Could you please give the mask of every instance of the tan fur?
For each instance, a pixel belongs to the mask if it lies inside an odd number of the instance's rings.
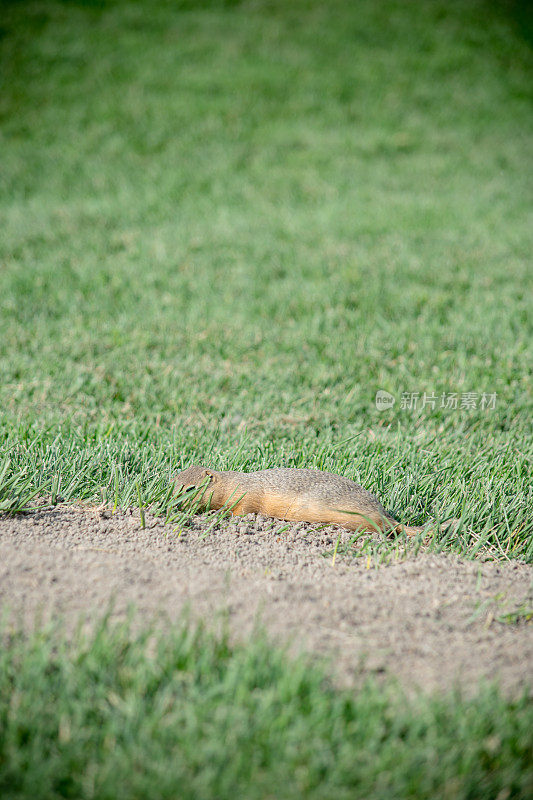
[[[374,530],[404,532],[409,535],[423,531],[423,527],[403,526],[383,507],[375,496],[359,485],[342,476],[316,470],[274,468],[250,473],[214,471],[200,466],[193,466],[179,473],[174,481],[178,490],[201,487],[206,487],[194,499],[197,509],[202,510],[208,507],[215,510],[227,507],[236,515],[255,513],[290,521],[302,521],[340,525],[351,530]]]

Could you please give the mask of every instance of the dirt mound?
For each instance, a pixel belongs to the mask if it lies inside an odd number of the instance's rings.
[[[340,534],[339,553],[352,534],[333,527],[321,528],[303,523],[283,523],[255,516],[232,520],[204,535],[209,523],[204,516],[180,532],[147,516],[147,529],[140,528],[138,512],[116,512],[78,505],[58,507],[23,516],[0,519],[0,603],[25,625],[32,626],[36,614],[45,619],[59,615],[72,625],[82,615],[93,621],[114,601],[113,616],[123,616],[133,602],[141,621],[175,619],[188,604],[191,614],[216,626],[228,623],[233,636],[247,636],[259,621],[273,638],[328,658],[336,681],[350,683],[362,674],[395,675],[406,688],[449,688],[458,680],[463,688],[475,687],[479,678],[496,679],[510,692],[533,681],[533,625],[525,623],[524,608],[532,605],[533,567],[515,563],[464,561],[455,557],[423,554],[376,568],[369,559],[337,554],[334,563],[331,553]]]

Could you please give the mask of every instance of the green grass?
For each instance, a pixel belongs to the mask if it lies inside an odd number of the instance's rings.
[[[4,5],[0,46],[0,145],[2,156],[0,203],[0,472],[0,507],[9,512],[28,504],[36,490],[79,500],[118,492],[120,504],[138,504],[137,483],[147,504],[166,494],[173,470],[193,462],[244,469],[279,465],[314,466],[341,472],[373,489],[401,520],[417,525],[432,517],[462,516],[465,533],[452,547],[466,554],[482,540],[509,556],[533,559],[531,392],[532,327],[530,310],[532,229],[531,146],[532,53],[528,45],[525,6],[472,2],[258,2],[102,2],[9,2]],[[401,409],[401,392],[462,392],[497,393],[496,409]],[[379,413],[373,401],[378,388],[390,391],[398,398],[393,408]]]
[[[463,698],[456,692],[429,699],[419,695],[408,700],[393,684],[381,687],[368,682],[353,693],[332,688],[321,669],[302,660],[291,661],[259,635],[245,646],[231,646],[227,640],[184,625],[164,634],[132,634],[128,627],[103,623],[91,637],[66,638],[59,630],[41,630],[30,636],[12,635],[9,647],[0,652],[0,791],[4,798],[195,798],[333,798],[412,798],[434,800],[438,798],[528,798],[533,787],[533,706],[528,698],[506,699],[493,687],[486,687],[474,698]]]
[[[533,558],[530,421],[532,328],[526,299],[531,285],[531,52],[510,17],[487,3],[251,3],[41,3],[7,3],[2,23],[0,119],[2,156],[0,309],[0,392],[2,450],[7,456],[0,500],[5,511],[23,506],[34,491],[56,488],[67,498],[93,498],[119,484],[120,503],[137,503],[137,480],[148,503],[166,491],[173,469],[194,461],[245,469],[276,465],[315,466],[342,472],[376,490],[401,519],[417,524],[432,516],[460,516],[477,535],[510,555]],[[401,391],[497,393],[496,410],[400,409]],[[379,387],[395,393],[394,409],[378,413],[373,401]],[[457,545],[464,552],[477,543],[467,537]]]
[[[0,512],[16,513],[42,495],[141,506],[173,518],[172,473],[193,462],[234,469],[308,465],[345,474],[374,490],[398,519],[415,525],[452,516],[462,518],[457,537],[434,535],[429,549],[533,561],[532,415],[532,86],[531,20],[524,2],[321,0],[16,2],[3,2],[0,36]],[[207,797],[526,798],[532,793],[532,710],[527,699],[512,701],[488,687],[469,700],[454,695],[406,700],[396,687],[364,686],[356,694],[334,691],[315,668],[291,662],[261,639],[239,647],[184,627],[150,641],[104,625],[91,640],[69,642],[56,632],[14,637],[0,652],[0,791],[3,797]],[[401,408],[401,392],[497,394],[496,409]],[[375,567],[423,545],[399,539],[391,543],[365,542],[360,553]],[[532,609],[492,606],[497,623],[526,624]],[[378,412],[373,399],[380,388],[395,394],[395,406]]]

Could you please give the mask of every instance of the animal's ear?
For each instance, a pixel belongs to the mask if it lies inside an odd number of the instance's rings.
[[[214,472],[208,469],[203,469],[201,473],[202,477],[202,479],[208,477],[211,479],[215,478],[214,477]]]

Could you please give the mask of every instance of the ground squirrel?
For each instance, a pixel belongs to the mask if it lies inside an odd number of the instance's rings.
[[[254,472],[216,471],[199,466],[193,466],[177,474],[175,481],[178,490],[203,487],[194,497],[197,510],[209,508],[215,510],[227,505],[233,514],[242,515],[256,513],[284,520],[336,524],[352,530],[372,530],[404,532],[410,536],[421,531],[425,528],[402,525],[386,510],[372,493],[345,477],[332,473],[312,469],[274,468]]]

